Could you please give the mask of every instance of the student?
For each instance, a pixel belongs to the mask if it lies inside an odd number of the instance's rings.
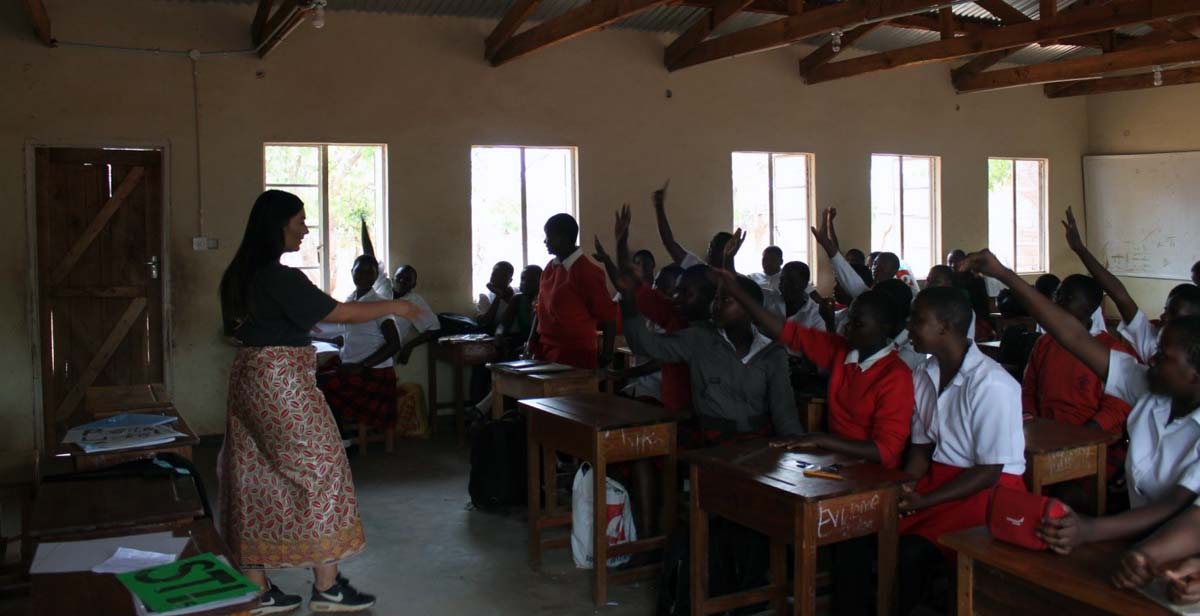
[[[490,279],[486,286],[487,291],[479,294],[475,304],[476,312],[476,321],[487,331],[491,333],[504,333],[497,329],[499,319],[505,312],[514,294],[511,284],[514,276],[514,266],[506,261],[500,261],[494,265]]]
[[[1177,604],[1192,604],[1200,602],[1200,548],[1200,506],[1194,505],[1187,508],[1148,537],[1137,544],[1124,555],[1120,566],[1111,578],[1116,587],[1130,589],[1142,587],[1157,577],[1163,577],[1167,583],[1168,599]]]
[[[866,257],[862,251],[856,248],[852,248],[845,252],[845,259],[852,265],[859,265],[866,266]]]
[[[632,265],[639,276],[644,283],[652,286],[655,282],[656,264],[655,258],[649,250],[641,249],[634,253],[632,257]]]
[[[542,267],[535,265],[529,265],[523,269],[520,278],[518,290],[507,303],[498,323],[497,332],[503,332],[505,337],[517,339],[523,341],[527,339],[531,331],[534,319],[534,309],[540,288],[540,283],[543,271]]]
[[[653,284],[653,289],[668,297],[673,296],[684,270],[678,265],[671,263],[661,269],[656,277]]]
[[[1122,513],[1095,518],[1080,515],[1069,509],[1065,518],[1044,521],[1038,533],[1057,553],[1067,553],[1080,544],[1137,537],[1151,531],[1192,503],[1200,489],[1200,317],[1177,317],[1164,327],[1161,345],[1145,367],[1129,355],[1112,349],[1091,335],[1077,318],[1045,298],[1000,263],[988,250],[972,254],[963,265],[995,277],[1012,289],[1027,311],[1063,346],[1105,382],[1105,392],[1134,405],[1126,423],[1130,438],[1125,467],[1131,509]]]
[[[890,252],[872,253],[873,259],[870,264],[871,280],[870,284],[864,284],[854,272],[853,266],[841,255],[834,222],[837,212],[836,208],[828,208],[823,211],[820,226],[811,229],[818,243],[825,251],[830,260],[837,282],[851,298],[856,297],[877,282],[899,277],[913,289],[913,293],[919,293],[920,289],[911,273],[907,273],[902,277],[898,275],[901,271],[901,262],[898,256]]]
[[[1010,290],[1004,289],[998,295],[996,299],[997,310],[1003,317],[1028,317],[1024,309],[1015,298]],[[1056,275],[1048,273],[1040,276],[1034,282],[1035,289],[1045,297],[1052,298],[1062,280]],[[1102,310],[1098,313],[1100,325],[1104,323]]]
[[[926,288],[946,287],[950,287],[954,285],[954,271],[949,265],[933,265],[926,277]]]
[[[820,303],[813,298],[809,290],[810,286],[811,271],[808,265],[799,261],[791,261],[782,267],[779,283],[780,293],[784,302],[787,320],[801,327],[830,331],[832,323],[828,322],[822,312]]]
[[[769,246],[763,250],[761,262],[762,272],[747,275],[756,283],[765,289],[777,292],[780,290],[780,276],[783,264],[783,250],[777,246]]]
[[[945,265],[949,267],[952,271],[959,271],[959,267],[962,261],[966,260],[967,254],[963,249],[952,249],[947,254],[945,260]]]
[[[896,350],[901,360],[912,370],[916,370],[926,359],[926,354],[915,352],[906,326],[910,315],[913,298],[911,290],[905,283],[897,279],[892,279],[878,284],[872,289],[883,293],[891,298],[893,308],[896,314],[893,320],[896,326],[890,334],[893,346]]]
[[[574,218],[568,214],[557,214],[550,217],[544,226],[546,248],[554,257],[543,270],[535,313],[535,323],[528,346],[532,357],[582,368],[606,367],[612,358],[617,309],[608,292],[603,271],[585,257],[577,242],[579,228]],[[598,356],[596,336],[598,330],[602,332],[603,346]]]
[[[653,201],[656,214],[657,225],[661,240],[672,259],[674,263],[686,270],[695,265],[706,264],[712,267],[726,267],[723,262],[725,245],[733,236],[729,232],[721,231],[712,236],[704,260],[682,247],[675,239],[666,213],[665,206],[666,187],[653,192]],[[734,263],[729,263],[727,268],[734,268]]]
[[[437,338],[440,333],[440,321],[424,298],[415,292],[418,278],[415,267],[405,264],[396,270],[393,286],[393,298],[412,302],[418,309],[418,316],[414,319],[401,319],[397,321],[401,338],[404,343],[396,358],[401,364],[407,364],[413,350],[419,346]]]

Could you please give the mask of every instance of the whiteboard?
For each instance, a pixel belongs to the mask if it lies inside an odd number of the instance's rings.
[[[1191,264],[1200,259],[1200,152],[1128,155],[1084,156],[1083,161],[1088,246],[1114,274],[1138,277],[1189,281]]]

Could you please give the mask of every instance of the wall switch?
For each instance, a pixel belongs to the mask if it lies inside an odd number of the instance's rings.
[[[205,251],[209,249],[209,241],[207,237],[201,236],[197,236],[192,238],[192,245],[194,251]]]
[[[219,247],[219,240],[215,238],[207,238],[207,250],[217,250]]]

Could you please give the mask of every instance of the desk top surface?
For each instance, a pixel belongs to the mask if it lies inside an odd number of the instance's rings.
[[[755,439],[713,448],[689,451],[682,455],[683,459],[693,464],[731,471],[745,478],[786,492],[802,500],[822,500],[896,485],[912,479],[908,474],[817,448],[791,451],[778,447],[770,447],[768,439]],[[837,480],[804,476],[803,469],[796,465],[800,461],[825,466],[840,463],[842,480]]]
[[[1039,586],[1113,613],[1128,614],[1168,614],[1172,613],[1136,591],[1118,589],[1112,586],[1110,578],[1124,553],[1133,544],[1126,542],[1107,542],[1083,545],[1077,548],[1069,555],[1059,555],[1050,551],[1033,551],[995,540],[984,526],[941,536],[941,543],[978,561]]]
[[[680,419],[679,413],[628,398],[600,393],[588,393],[546,398],[540,398],[520,400],[519,404],[528,411],[532,410],[549,414],[602,431],[672,422]]]
[[[96,574],[89,572],[31,575],[31,595],[32,613],[44,616],[91,614],[104,614],[110,616],[135,615],[132,596],[114,575]],[[218,534],[211,520],[196,520],[185,527],[174,529],[173,534],[178,537],[188,536],[192,539],[185,548],[181,557],[188,557],[209,552],[232,559],[230,551]],[[202,615],[232,614],[246,612],[257,605],[257,601],[253,600],[246,603],[217,610],[197,612]],[[114,532],[107,536],[119,536],[126,533]]]
[[[1042,418],[1036,418],[1024,424],[1025,444],[1026,453],[1044,453],[1079,447],[1112,442],[1118,438],[1116,435],[1096,429],[1073,425]]]
[[[520,361],[487,364],[493,373],[511,377],[519,377],[537,380],[599,378],[600,372],[594,369],[568,367],[568,368],[555,368],[554,362],[539,360],[518,360]]]
[[[202,517],[204,510],[194,483],[189,477],[130,477],[43,482],[39,487],[30,525],[30,534],[36,537],[81,533],[103,532],[107,530],[149,525]]]

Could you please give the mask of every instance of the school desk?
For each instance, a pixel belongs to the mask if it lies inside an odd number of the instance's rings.
[[[602,377],[599,370],[573,368],[568,370],[540,372],[536,366],[548,366],[551,362],[529,360],[525,362],[516,362],[522,367],[518,368],[508,364],[498,363],[488,365],[492,373],[492,418],[499,419],[504,415],[504,398],[509,397],[519,400],[560,396],[578,393],[593,393],[599,391],[599,384]]]
[[[148,458],[161,453],[173,453],[190,460],[192,456],[192,447],[199,443],[199,437],[164,394],[160,386],[141,385],[128,387],[90,388],[85,401],[86,416],[69,428],[123,412],[156,414],[173,416],[177,418],[169,427],[185,435],[162,445],[145,446],[106,452],[87,453],[75,444],[60,443],[53,453],[54,457],[70,457],[77,470],[92,470],[134,460]],[[92,390],[107,390],[93,395]]]
[[[527,436],[527,486],[529,557],[532,568],[540,566],[542,549],[570,546],[570,536],[542,540],[542,529],[571,525],[572,517],[570,510],[562,510],[557,506],[555,473],[558,451],[592,464],[591,477],[595,499],[593,510],[593,554],[595,563],[607,563],[607,558],[664,548],[676,518],[677,481],[675,476],[677,445],[676,434],[678,414],[665,409],[626,398],[594,393],[523,400],[519,403],[526,416]],[[663,534],[609,547],[607,543],[607,508],[604,504],[608,464],[662,457],[663,501],[660,522]],[[607,604],[607,582],[619,583],[656,577],[661,572],[661,563],[610,573],[605,565],[593,567],[593,597],[597,609]],[[544,509],[540,496],[544,490]]]
[[[460,444],[465,440],[465,378],[464,374],[466,367],[482,365],[495,360],[498,352],[495,338],[488,336],[457,336],[441,338],[428,344],[428,399],[429,425],[431,433],[435,431],[437,411],[442,408],[454,408],[456,432]],[[437,365],[438,360],[451,364],[453,389],[453,397],[451,402],[438,402]]]
[[[984,526],[941,536],[940,542],[957,552],[957,614],[1009,614],[1059,616],[1082,614],[1113,614],[1147,616],[1164,615],[1172,613],[1136,591],[1116,589],[1109,580],[1131,542],[1105,542],[1080,546],[1067,555],[1059,555],[1049,551],[1033,551],[994,540]]]
[[[1036,418],[1024,424],[1026,465],[1025,482],[1030,491],[1040,493],[1045,486],[1086,477],[1095,477],[1095,515],[1103,515],[1106,507],[1107,477],[1107,446],[1116,440],[1119,436],[1101,430],[1054,421],[1043,418]]]
[[[901,483],[912,479],[905,473],[815,449],[790,451],[771,447],[765,438],[740,443],[684,453],[683,459],[690,463],[691,506],[690,511],[691,596],[692,614],[698,616],[769,601],[775,614],[786,613],[786,597],[790,587],[794,598],[794,614],[810,616],[816,613],[817,547],[878,533],[879,541],[878,612],[882,615],[891,612],[897,553],[897,502]],[[708,516],[715,514],[769,536],[770,542],[770,583],[765,587],[714,598],[708,597]],[[841,480],[806,477],[797,460],[820,465],[841,464]],[[789,585],[786,574],[785,552],[788,542],[795,547],[794,577]]]
[[[135,612],[132,596],[126,588],[112,575],[87,572],[31,575],[31,595],[32,613],[41,616],[75,616],[85,614],[102,614],[106,616],[133,616]],[[232,562],[232,554],[217,532],[211,520],[203,519],[172,530],[175,537],[187,536],[191,538],[181,557],[184,558],[210,552],[227,558]],[[254,600],[217,610],[208,610],[196,613],[202,616],[231,615],[248,615],[258,602]],[[103,536],[118,536],[131,533],[113,532]]]
[[[827,421],[828,404],[826,399],[817,397],[812,398],[802,398],[797,400],[797,405],[801,410],[801,422],[806,432],[828,432]]]
[[[33,504],[29,533],[37,541],[53,541],[85,538],[121,531],[128,533],[148,532],[186,525],[204,516],[205,512],[193,480],[186,476],[155,476],[81,479],[65,481],[42,481]]]

